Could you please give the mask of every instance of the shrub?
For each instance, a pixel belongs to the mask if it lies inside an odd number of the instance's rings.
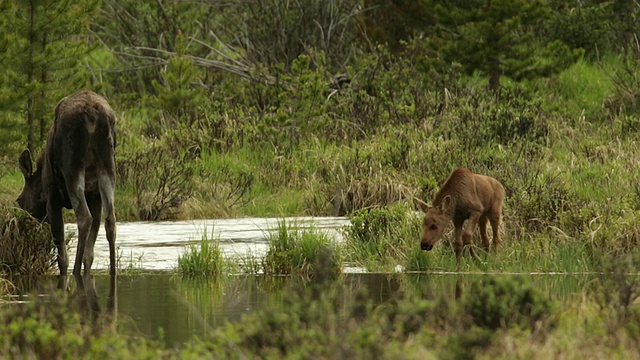
[[[0,207],[0,272],[15,275],[28,275],[26,276],[49,274],[56,263],[55,245],[48,224],[40,222],[21,209],[14,207]]]
[[[175,217],[182,204],[191,197],[193,190],[192,178],[195,171],[193,165],[183,156],[174,154],[169,150],[161,146],[153,146],[148,149],[144,149],[125,157],[118,162],[118,175],[122,182],[134,188],[135,192],[139,218],[143,220],[162,220]]]

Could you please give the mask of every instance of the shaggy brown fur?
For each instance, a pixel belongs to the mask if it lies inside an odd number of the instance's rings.
[[[59,102],[55,110],[55,119],[47,139],[46,148],[36,162],[36,169],[33,173],[31,153],[27,149],[20,155],[19,164],[25,180],[25,186],[17,201],[21,208],[27,211],[40,220],[49,222],[58,251],[58,264],[61,275],[66,275],[69,263],[64,236],[63,207],[74,210],[78,224],[78,247],[73,273],[79,274],[84,263],[84,274],[89,274],[93,262],[94,246],[101,220],[102,209],[105,213],[105,228],[110,251],[110,273],[116,275],[115,240],[116,236],[114,202],[115,178],[115,163],[114,154],[116,142],[115,129],[115,114],[105,99],[99,95],[90,91],[82,91],[66,97]]]
[[[454,248],[459,263],[464,246],[471,244],[472,235],[479,223],[480,233],[485,250],[489,250],[490,241],[487,235],[487,223],[491,222],[493,233],[493,245],[494,249],[500,245],[499,225],[501,220],[503,203],[505,194],[503,186],[495,179],[491,177],[474,173],[464,168],[457,168],[450,175],[433,200],[433,207],[418,199],[414,199],[415,205],[426,214],[423,221],[423,233],[421,244],[423,250],[431,250],[433,246],[442,236],[445,229],[449,222],[453,221],[455,227]],[[468,220],[467,224],[463,231],[464,220]]]

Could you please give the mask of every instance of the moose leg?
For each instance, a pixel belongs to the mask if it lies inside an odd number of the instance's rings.
[[[88,269],[91,269],[94,258],[94,249],[95,243],[98,233],[101,221],[101,214],[102,206],[101,201],[99,196],[94,196],[89,199],[89,209],[93,219],[91,226],[89,235],[85,247],[83,260],[84,266],[85,276],[89,273]]]
[[[77,219],[78,229],[78,241],[76,257],[74,265],[73,274],[78,275],[80,274],[87,241],[93,220],[85,197],[85,186],[84,171],[80,171],[74,178],[67,182],[67,189],[72,206]],[[89,273],[91,269],[85,269],[85,274]]]
[[[462,232],[462,228],[464,223],[464,219],[463,221],[458,221],[454,220],[454,249],[456,256],[457,264],[459,268],[463,249]]]
[[[480,217],[479,222],[479,228],[480,234],[484,249],[489,252],[490,246],[490,241],[487,234],[487,230],[488,220],[487,216],[482,216]]]
[[[100,171],[98,175],[98,179],[100,191],[100,196],[102,201],[103,209],[105,213],[105,226],[106,236],[109,244],[110,260],[110,275],[116,275],[116,250],[115,246],[116,234],[116,222],[114,206],[115,174],[111,171]]]
[[[57,249],[57,261],[61,276],[66,276],[67,274],[69,262],[64,235],[64,224],[62,214],[62,207],[53,204],[58,201],[51,196],[49,196],[49,200],[47,202],[47,212],[49,219],[50,227]]]
[[[499,232],[499,227],[501,219],[501,215],[499,210],[497,213],[492,214],[492,216],[488,219],[490,220],[493,234],[493,249],[497,249],[501,242],[501,240]]]
[[[473,234],[478,224],[480,216],[480,212],[472,212],[469,218],[466,226],[462,236],[464,246],[469,247],[470,255],[475,258],[478,258],[473,249],[470,245],[472,245]]]

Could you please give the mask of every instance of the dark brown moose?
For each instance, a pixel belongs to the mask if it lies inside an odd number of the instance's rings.
[[[479,224],[481,238],[485,249],[489,251],[490,241],[487,235],[487,223],[491,222],[493,233],[493,245],[494,249],[498,247],[500,243],[499,225],[501,220],[503,203],[505,194],[503,186],[495,179],[491,177],[474,173],[464,168],[456,168],[449,177],[433,199],[433,207],[418,199],[414,199],[415,205],[426,214],[423,221],[423,234],[421,242],[421,250],[431,250],[434,244],[442,237],[443,233],[449,222],[453,221],[455,229],[454,234],[454,248],[458,264],[462,255],[463,247],[471,244],[472,237],[477,225]],[[463,226],[466,219],[468,221],[463,232]]]
[[[54,122],[49,132],[45,149],[37,160],[35,173],[33,172],[31,155],[28,149],[21,154],[19,164],[25,180],[25,186],[17,201],[21,208],[40,220],[49,222],[58,251],[57,260],[61,275],[66,275],[69,263],[64,236],[63,207],[74,210],[78,226],[78,242],[73,274],[79,274],[84,263],[84,274],[89,275],[94,257],[94,246],[104,210],[106,236],[109,243],[111,276],[116,274],[115,244],[116,236],[116,222],[114,209],[115,165],[114,154],[116,142],[114,112],[105,99],[96,93],[89,91],[82,91],[63,98],[56,106]]]

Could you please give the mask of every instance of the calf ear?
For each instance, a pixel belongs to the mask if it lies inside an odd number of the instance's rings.
[[[430,206],[421,200],[417,198],[413,198],[414,205],[421,211],[425,213],[430,209]]]
[[[455,203],[453,199],[450,195],[446,195],[442,200],[441,204],[440,205],[440,209],[442,213],[448,216],[452,216],[455,205]]]
[[[19,158],[19,167],[25,179],[29,179],[32,175],[32,161],[29,149],[25,149],[22,153]]]

